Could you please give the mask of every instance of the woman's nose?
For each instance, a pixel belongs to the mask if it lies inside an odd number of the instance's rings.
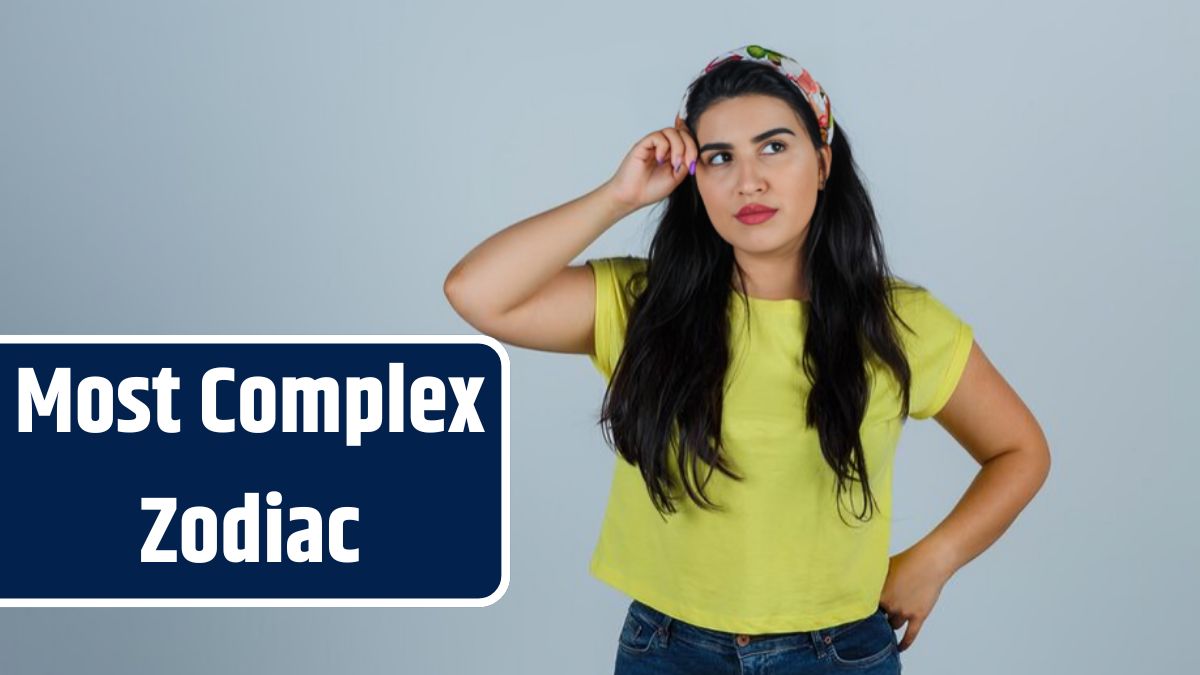
[[[752,194],[764,191],[766,186],[765,180],[759,168],[752,162],[743,162],[738,179],[739,179],[739,189],[742,194]]]

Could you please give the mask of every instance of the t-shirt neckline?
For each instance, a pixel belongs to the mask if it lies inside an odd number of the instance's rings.
[[[746,295],[735,289],[730,292],[735,297],[740,296],[748,299],[750,303],[765,307],[795,307],[808,305],[811,300],[794,298],[772,299],[762,298]]]

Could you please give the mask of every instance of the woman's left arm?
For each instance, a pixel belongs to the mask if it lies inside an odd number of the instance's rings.
[[[924,538],[892,558],[880,603],[887,613],[893,629],[908,624],[900,644],[901,652],[912,644],[945,584],[956,571],[984,551],[1004,533],[1045,482],[1051,464],[1048,443],[1037,420],[977,345],[973,342],[965,369],[950,399],[934,417],[982,467],[951,513]]]

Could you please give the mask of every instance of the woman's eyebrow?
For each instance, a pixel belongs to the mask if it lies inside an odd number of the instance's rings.
[[[795,134],[791,129],[784,127],[780,127],[762,133],[752,138],[750,142],[755,143],[761,142],[774,135],[782,133],[790,134],[794,136]],[[715,142],[706,144],[698,149],[698,153],[702,153],[708,150],[727,150],[733,148],[732,144],[725,142]]]

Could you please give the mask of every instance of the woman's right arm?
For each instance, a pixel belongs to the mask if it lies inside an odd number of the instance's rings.
[[[670,128],[652,132],[637,142],[612,178],[583,196],[516,223],[492,235],[470,251],[448,272],[443,291],[455,311],[478,331],[515,346],[554,352],[592,353],[596,282],[588,265],[568,265],[609,227],[645,205],[662,199],[682,181],[696,155],[696,145],[687,133]]]

